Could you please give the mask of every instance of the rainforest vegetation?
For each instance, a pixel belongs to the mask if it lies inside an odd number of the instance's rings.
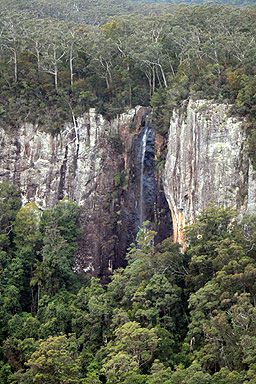
[[[74,266],[78,238],[83,235],[79,227],[80,207],[73,201],[64,198],[55,208],[42,211],[32,202],[22,207],[20,192],[10,183],[0,183],[0,384],[98,384],[102,383],[173,384],[254,384],[256,376],[256,217],[246,217],[241,223],[234,209],[209,205],[185,231],[187,246],[185,253],[169,238],[156,245],[154,228],[145,223],[127,252],[127,268],[115,270],[108,286],[102,286],[99,280],[76,273]],[[0,125],[11,134],[25,122],[37,124],[38,128],[56,134],[69,122],[94,107],[108,119],[137,105],[152,105],[154,128],[165,137],[172,111],[191,97],[198,99],[211,99],[233,105],[233,113],[241,117],[247,137],[247,149],[252,161],[256,166],[256,91],[256,7],[245,1],[224,1],[216,3],[162,1],[150,2],[115,0],[84,1],[8,0],[0,3]]]
[[[40,212],[33,202],[22,207],[20,197],[16,188],[8,183],[0,183],[1,208],[0,229],[1,252],[0,256],[1,290],[0,329],[0,382],[4,384],[60,383],[80,383],[87,384],[114,383],[162,384],[199,383],[203,384],[214,383],[255,383],[256,369],[256,217],[246,218],[241,223],[237,223],[237,213],[232,209],[210,205],[185,232],[189,245],[183,255],[179,247],[169,237],[157,246],[154,242],[155,232],[145,223],[127,253],[127,267],[115,271],[108,286],[103,287],[97,279],[85,277],[72,269],[77,239],[81,234],[78,228],[79,208],[74,202],[64,199],[53,209]]]

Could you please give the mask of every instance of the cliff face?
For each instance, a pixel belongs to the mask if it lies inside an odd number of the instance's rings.
[[[115,176],[124,165],[125,160],[120,145],[131,146],[132,137],[129,133],[129,127],[136,115],[136,109],[118,117],[111,122],[107,121],[92,108],[89,113],[80,118],[72,125],[67,125],[64,131],[55,137],[39,130],[36,126],[25,124],[16,132],[7,134],[4,130],[0,130],[1,149],[0,154],[0,181],[9,181],[19,186],[24,204],[33,200],[42,209],[54,207],[62,198],[67,197],[74,200],[82,207],[81,222],[83,233],[79,242],[79,250],[76,256],[76,270],[83,270],[95,276],[105,276],[111,272],[113,263],[120,264],[115,255],[115,221],[117,208],[117,196],[112,196],[115,192]],[[141,109],[137,116],[146,112]],[[120,142],[122,136],[125,144]]]
[[[110,123],[104,120],[101,115],[96,114],[95,110],[91,108],[90,112],[77,120],[75,126],[68,125],[62,133],[54,137],[37,129],[37,127],[27,123],[14,133],[6,134],[4,130],[0,130],[0,141],[1,145],[0,158],[0,173],[1,181],[10,181],[19,186],[22,193],[22,198],[24,203],[34,200],[39,207],[46,208],[51,208],[61,199],[65,196],[75,200],[78,204],[83,205],[87,203],[89,195],[96,195],[97,184],[102,185],[111,181],[105,177],[106,168],[113,166],[113,149],[109,142],[113,138],[122,130],[123,126],[128,127],[136,112],[132,110],[130,114],[121,115]]]
[[[10,133],[0,130],[0,181],[9,181],[19,186],[24,204],[33,201],[42,209],[54,207],[62,198],[67,197],[76,201],[83,208],[79,223],[83,229],[76,258],[75,269],[101,278],[102,282],[107,282],[113,269],[125,265],[124,259],[127,247],[135,240],[136,234],[144,220],[150,220],[158,230],[157,243],[173,233],[175,241],[183,242],[182,230],[186,221],[191,222],[199,212],[205,208],[210,201],[216,204],[232,205],[240,211],[241,215],[248,213],[256,213],[256,178],[246,154],[242,122],[230,116],[230,105],[218,105],[208,101],[190,101],[174,114],[170,126],[168,149],[163,181],[154,168],[155,155],[163,150],[164,144],[160,136],[154,134],[154,129],[145,123],[145,118],[149,111],[143,107],[139,107],[108,122],[93,109],[87,114],[67,126],[62,133],[54,137],[29,124],[25,124],[17,131]]]
[[[242,122],[230,114],[231,106],[224,104],[215,104],[210,101],[190,101],[185,103],[179,111],[174,112],[170,126],[168,148],[164,177],[164,189],[172,214],[174,240],[183,243],[182,229],[186,222],[192,222],[197,214],[204,209],[211,202],[218,205],[233,206],[243,215],[247,213],[256,213],[256,184],[255,175],[246,154],[245,145],[245,139],[242,127]]]
[[[142,137],[145,126],[144,120],[148,112],[147,108],[139,107],[108,122],[93,109],[72,124],[67,125],[63,132],[55,137],[39,130],[36,126],[25,124],[17,131],[7,133],[0,129],[0,181],[10,181],[21,189],[23,204],[33,201],[42,209],[54,207],[62,198],[67,197],[76,201],[83,208],[79,223],[83,229],[83,234],[80,238],[75,267],[76,271],[84,271],[94,276],[101,277],[102,282],[107,282],[113,268],[124,265],[124,258],[127,247],[135,238],[140,225],[139,220],[154,219],[167,203],[163,197],[157,198],[158,190],[161,197],[161,183],[155,177],[153,169],[154,149],[154,133],[149,134],[145,143],[145,160],[141,162]],[[142,197],[140,191],[145,195],[145,203],[141,216],[140,201]],[[145,174],[141,184],[141,173]],[[170,235],[171,228],[165,236]]]

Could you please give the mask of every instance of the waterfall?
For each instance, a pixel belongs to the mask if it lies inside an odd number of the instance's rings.
[[[142,139],[141,144],[141,153],[140,172],[140,193],[139,210],[140,208],[139,215],[139,227],[141,227],[143,222],[143,187],[144,167],[144,162],[146,149],[146,145],[147,141],[149,128],[146,126],[144,130]]]

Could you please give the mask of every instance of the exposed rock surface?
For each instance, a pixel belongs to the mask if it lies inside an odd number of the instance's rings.
[[[183,104],[181,109],[174,112],[170,126],[168,148],[168,152],[166,160],[164,180],[164,189],[172,214],[174,240],[183,243],[182,230],[186,222],[192,222],[200,211],[206,208],[209,202],[219,205],[232,206],[238,210],[242,216],[246,213],[256,214],[256,176],[252,169],[245,150],[245,138],[241,122],[230,113],[231,106],[226,104],[217,104],[207,100],[195,101],[191,100]]]
[[[93,109],[77,120],[75,126],[67,125],[64,131],[56,137],[41,131],[37,127],[27,123],[11,135],[0,129],[0,141],[1,145],[0,158],[0,181],[9,181],[19,186],[24,204],[33,200],[42,209],[54,207],[64,196],[76,201],[82,208],[81,224],[84,229],[84,233],[79,243],[79,251],[76,257],[76,269],[85,270],[96,276],[101,276],[111,271],[114,258],[115,243],[113,239],[114,227],[113,218],[116,208],[116,202],[112,195],[115,189],[114,176],[124,164],[123,156],[120,156],[119,140],[120,134],[128,147],[130,144],[129,127],[137,113],[135,109],[114,119],[111,123],[107,121]]]
[[[162,179],[156,171],[154,162],[157,151],[161,150],[161,144],[156,139],[154,131],[151,127],[147,127],[142,118],[141,129],[133,136],[132,145],[129,151],[130,154],[127,163],[128,182],[127,187],[122,194],[121,213],[120,217],[121,223],[120,232],[120,236],[125,236],[127,239],[127,245],[135,241],[137,233],[141,226],[142,222],[147,220],[154,224],[154,228],[157,232],[156,243],[160,242],[166,238],[171,236],[172,232],[172,226],[171,213],[163,189]],[[146,132],[145,149],[144,157],[142,153],[143,145],[143,136],[144,138]]]
[[[0,130],[0,181],[9,181],[19,186],[24,204],[33,201],[42,209],[54,207],[62,198],[67,197],[77,202],[82,208],[80,223],[83,228],[83,234],[80,239],[75,268],[79,271],[83,270],[94,276],[101,277],[103,282],[108,281],[108,276],[114,268],[124,265],[124,258],[127,247],[135,239],[138,228],[139,197],[138,192],[140,188],[138,174],[140,165],[136,160],[138,153],[137,149],[141,146],[141,137],[144,126],[144,120],[148,112],[147,108],[139,107],[121,115],[109,122],[93,109],[75,122],[67,126],[61,134],[54,136],[39,130],[37,126],[30,124],[25,124],[17,131],[10,133]],[[143,214],[143,220],[148,218],[153,220],[154,215],[158,215],[156,205],[162,210],[163,204],[167,205],[161,189],[157,198],[158,188],[153,169],[154,151],[154,135],[150,134],[147,141],[144,166],[145,170],[144,187],[147,197]],[[165,237],[171,233],[167,231]]]
[[[156,152],[161,152],[162,144],[160,135],[155,135],[153,127],[146,126],[145,117],[149,112],[147,108],[139,107],[108,122],[93,109],[75,122],[75,126],[68,124],[62,133],[54,137],[29,124],[25,124],[17,131],[10,133],[0,130],[0,181],[10,181],[20,187],[24,204],[33,200],[41,209],[54,207],[63,197],[68,197],[76,201],[82,208],[80,221],[83,228],[83,234],[79,241],[79,248],[76,258],[76,269],[101,278],[106,283],[113,269],[125,265],[124,257],[129,244],[134,241],[142,221],[148,220],[157,225],[158,234],[157,243],[172,234],[172,220],[174,240],[183,242],[182,230],[186,221],[191,222],[199,212],[205,208],[210,201],[216,204],[231,205],[238,209],[241,214],[256,213],[256,178],[246,154],[242,122],[230,114],[230,105],[217,105],[210,101],[191,101],[184,103],[182,108],[174,113],[170,126],[168,149],[164,174],[164,189],[161,178],[154,168]],[[144,152],[142,161],[142,148]]]

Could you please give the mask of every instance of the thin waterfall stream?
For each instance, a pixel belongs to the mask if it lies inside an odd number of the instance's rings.
[[[140,208],[139,215],[139,227],[141,228],[143,221],[143,187],[144,167],[144,163],[146,148],[147,141],[149,129],[147,125],[144,130],[144,131],[141,143],[141,158],[140,177],[140,195],[139,210]]]

